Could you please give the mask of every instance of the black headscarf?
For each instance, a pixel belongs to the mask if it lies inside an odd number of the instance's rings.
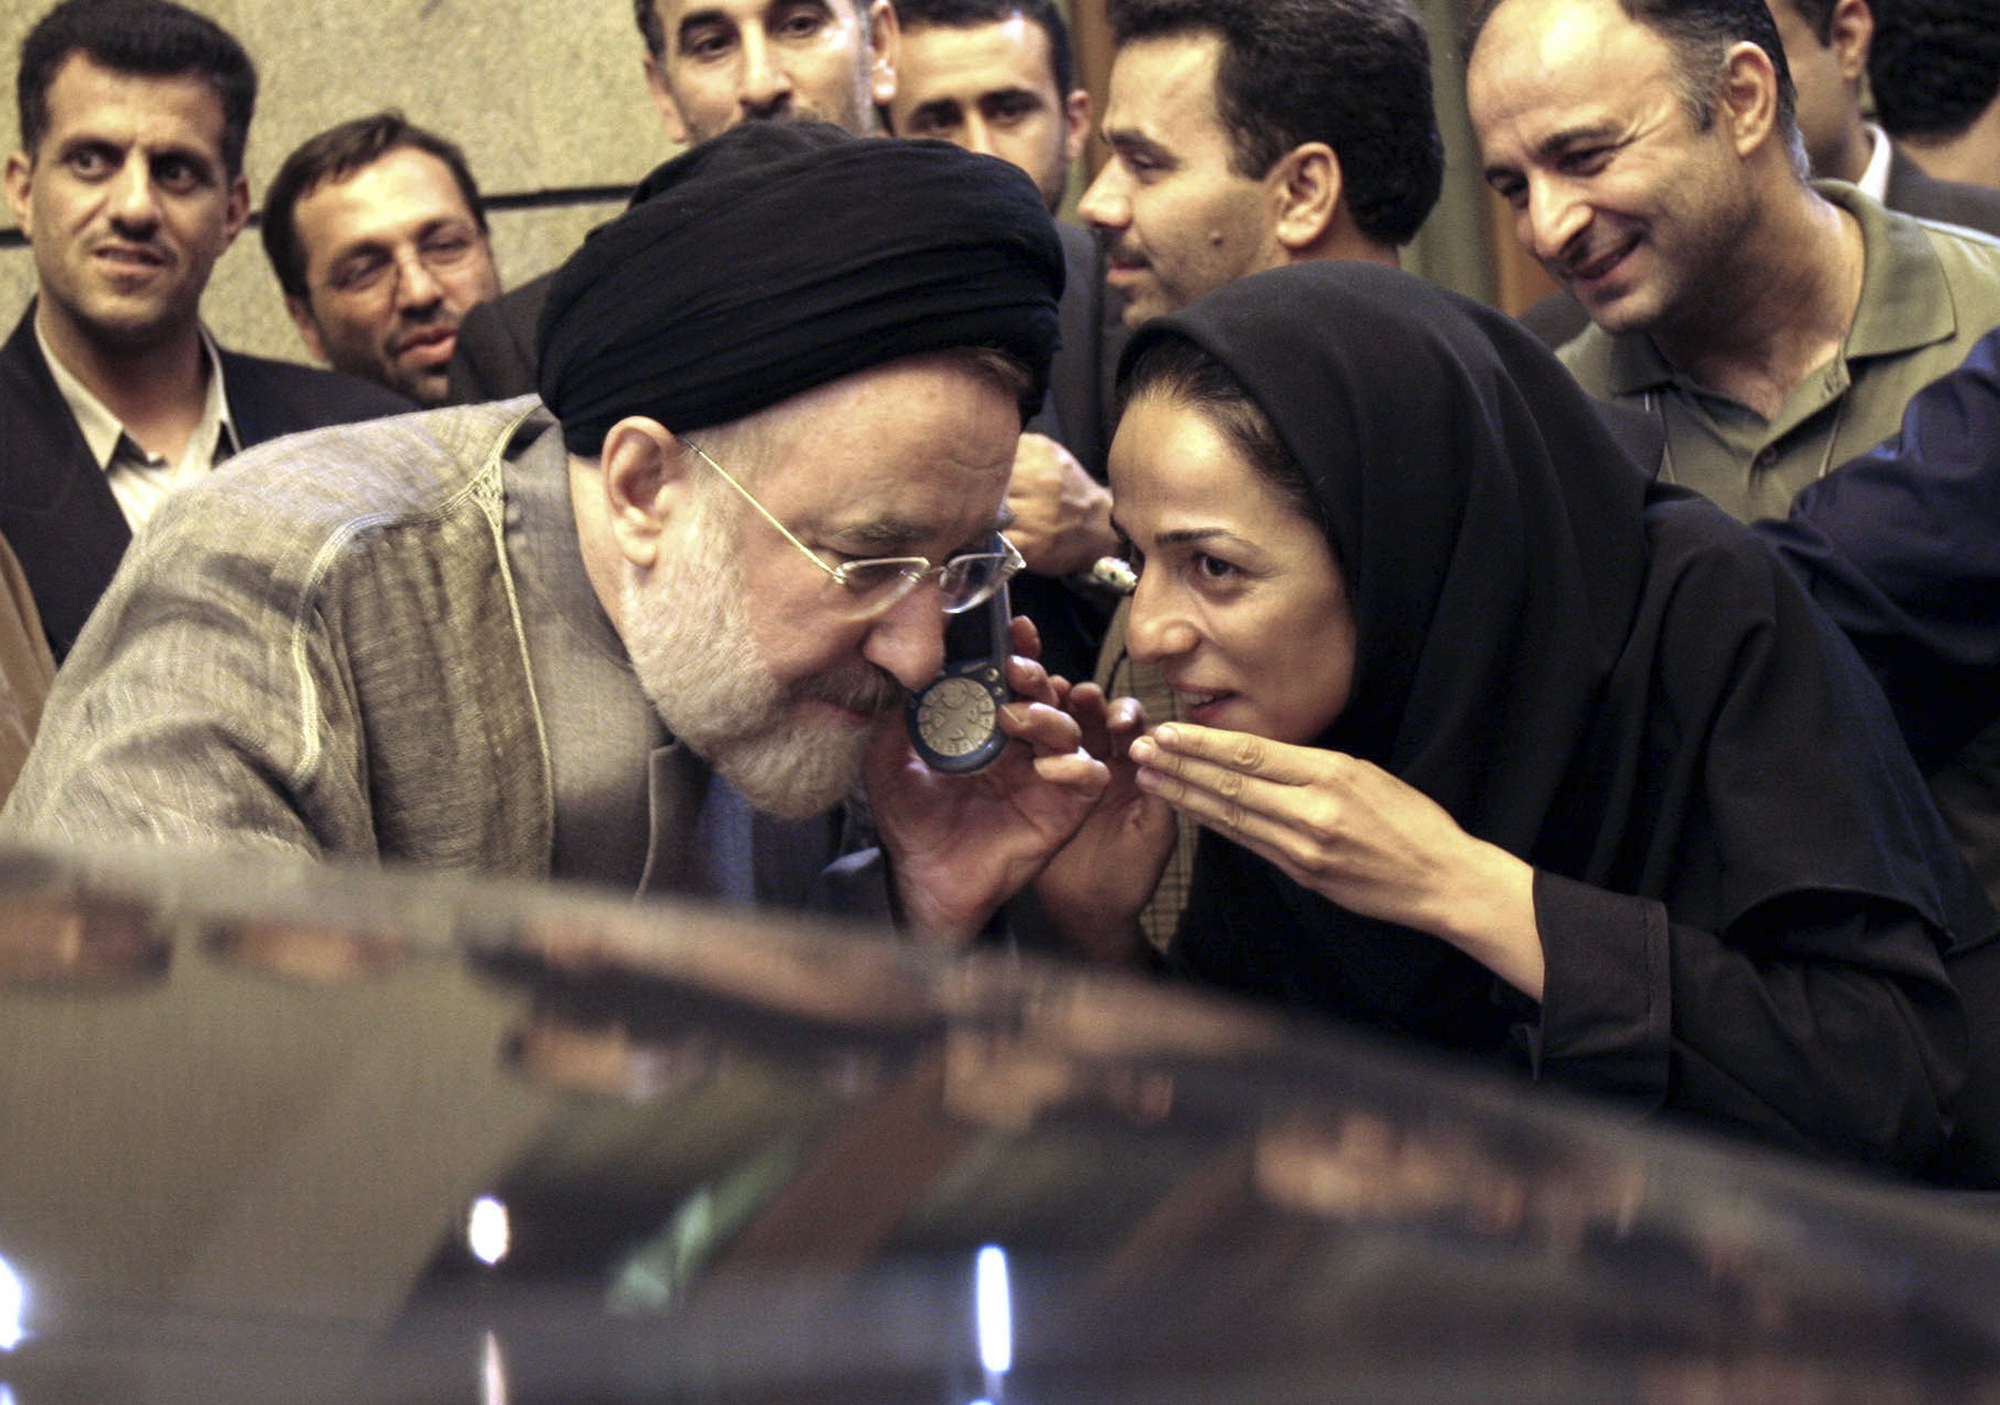
[[[1157,337],[1182,336],[1209,351],[1250,391],[1308,477],[1353,602],[1359,647],[1350,705],[1320,742],[1375,762],[1437,801],[1469,832],[1560,876],[1666,903],[1674,921],[1721,933],[1758,905],[1786,895],[1829,890],[1902,902],[1945,931],[1988,924],[1882,703],[1850,649],[1745,531],[1695,495],[1649,482],[1563,367],[1511,319],[1391,269],[1350,263],[1310,263],[1244,279],[1139,332],[1124,366]],[[1206,834],[1186,936],[1190,962],[1226,962],[1221,980],[1456,1045],[1492,1046],[1507,1027],[1483,969],[1441,941],[1356,917],[1300,888],[1245,852]],[[1221,940],[1195,928],[1216,921],[1235,929]]]
[[[746,123],[668,162],[649,176],[630,210],[593,233],[553,279],[539,328],[539,391],[560,422],[570,452],[595,456],[611,423],[641,413],[683,432],[735,420],[842,376],[908,356],[963,347],[999,348],[1029,365],[1034,381],[1023,403],[1030,410],[1042,402],[1066,266],[1053,224],[1033,182],[1010,164],[942,143],[860,139],[824,123]]]

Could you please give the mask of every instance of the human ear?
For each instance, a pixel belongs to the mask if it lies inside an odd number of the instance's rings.
[[[1279,205],[1274,234],[1281,246],[1293,254],[1306,250],[1321,240],[1333,223],[1344,187],[1339,160],[1329,145],[1313,142],[1300,145],[1282,157],[1270,176]]]
[[[5,165],[5,187],[7,202],[18,229],[24,232],[30,228],[30,202],[34,169],[32,160],[26,153],[17,152],[8,156]]]
[[[869,81],[870,97],[877,108],[885,108],[894,99],[897,85],[896,69],[900,48],[900,33],[896,13],[890,0],[872,0],[866,11],[870,52]]]
[[[1063,154],[1064,169],[1066,173],[1072,169],[1080,157],[1090,134],[1091,102],[1088,92],[1077,88],[1065,97],[1062,104],[1062,114],[1065,127]]]
[[[236,238],[247,222],[250,211],[250,197],[247,177],[239,173],[231,182],[225,216],[225,246]]]
[[[1859,84],[1865,71],[1873,37],[1874,19],[1868,0],[1837,0],[1829,27],[1830,43],[1836,54],[1843,79],[1850,84]]]
[[[1725,58],[1720,87],[1721,109],[1717,119],[1726,123],[1731,142],[1740,157],[1748,157],[1772,135],[1777,123],[1777,74],[1770,55],[1760,46],[1747,40],[1732,45]]]
[[[690,469],[690,455],[679,440],[658,421],[635,415],[616,422],[606,434],[598,466],[605,519],[622,556],[643,569],[655,565],[669,534],[691,519],[692,496],[697,481]]]

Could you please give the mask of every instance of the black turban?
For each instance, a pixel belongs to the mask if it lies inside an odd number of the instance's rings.
[[[613,422],[638,413],[684,432],[741,418],[842,376],[911,355],[963,347],[990,347],[1012,354],[1030,367],[1034,383],[1024,409],[1040,405],[1055,342],[1065,263],[1051,218],[1031,180],[1007,163],[941,143],[857,138],[828,125],[754,122],[736,128],[667,163],[650,175],[632,209],[594,232],[553,280],[539,328],[540,394],[560,422],[569,451],[594,457]]]

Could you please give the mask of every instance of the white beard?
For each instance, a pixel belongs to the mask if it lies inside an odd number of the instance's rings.
[[[720,520],[711,496],[698,508],[697,551],[664,557],[644,582],[629,570],[621,584],[624,641],[638,680],[669,731],[711,765],[759,812],[782,819],[800,819],[824,812],[840,802],[856,784],[874,725],[797,706],[808,698],[824,698],[874,718],[899,706],[904,692],[891,676],[865,661],[781,689],[759,657],[748,617],[741,568],[733,550],[734,522]]]

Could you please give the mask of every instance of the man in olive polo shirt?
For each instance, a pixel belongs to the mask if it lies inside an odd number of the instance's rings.
[[[1891,434],[1915,391],[1958,365],[1981,335],[2000,322],[2000,242],[1892,213],[1848,185],[1807,182],[1781,40],[1765,0],[1686,0],[1673,7],[1672,33],[1626,13],[1619,0],[1492,0],[1474,20],[1467,93],[1489,183],[1513,205],[1519,238],[1580,300],[1595,324],[1561,353],[1585,388],[1656,415],[1668,438],[1661,476],[1694,487],[1743,520],[1784,514],[1800,488]]]

